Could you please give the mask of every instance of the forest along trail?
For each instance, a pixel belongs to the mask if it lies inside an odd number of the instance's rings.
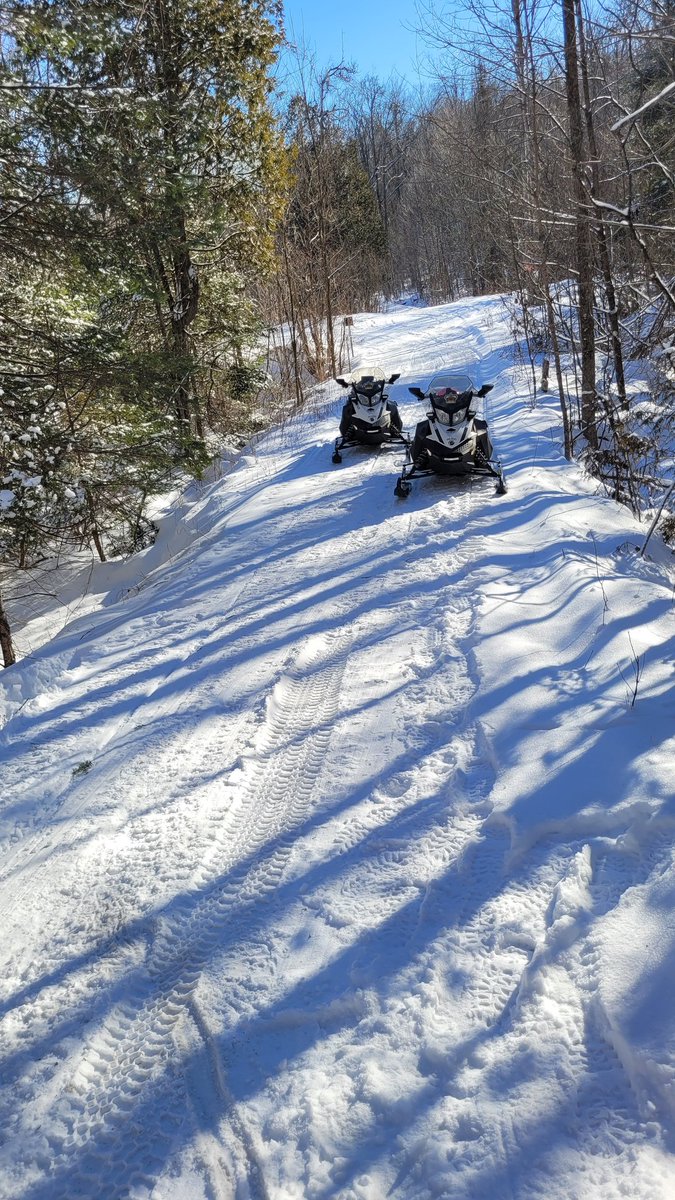
[[[329,460],[340,404],[302,413],[210,491],[203,501],[201,538],[124,601],[76,624],[48,652],[56,663],[48,691],[28,701],[3,732],[6,767],[0,906],[4,928],[1,1019],[4,1045],[0,1195],[17,1200],[83,1197],[145,1200],[461,1198],[664,1197],[669,1160],[662,1127],[610,1042],[599,998],[602,948],[587,915],[594,902],[607,912],[665,861],[671,842],[654,836],[647,856],[617,854],[607,838],[591,851],[579,829],[536,835],[515,855],[512,831],[495,804],[501,769],[473,706],[483,686],[477,638],[485,578],[497,552],[491,534],[523,500],[518,489],[498,500],[490,482],[423,481],[403,504],[392,495],[401,452],[355,453],[336,468]],[[369,317],[359,343],[360,357],[405,372],[392,392],[410,429],[420,416],[406,389],[443,365],[482,372],[477,382],[495,379],[494,436],[516,393],[506,309],[496,299]],[[45,783],[44,803],[35,805],[36,767]]]

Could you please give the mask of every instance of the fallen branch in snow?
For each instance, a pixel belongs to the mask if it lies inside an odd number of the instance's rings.
[[[640,681],[643,672],[646,654],[639,656],[635,650],[630,633],[627,634],[631,649],[632,655],[633,683],[629,683],[620,667],[619,670],[626,686],[631,708],[635,706]]]
[[[599,568],[597,545],[594,534],[591,532],[594,547],[595,557],[596,576],[600,587],[603,599],[603,612],[602,625],[605,626],[607,613],[609,608],[608,600],[603,581],[600,575]]]
[[[675,478],[663,497],[660,505],[647,533],[642,547],[640,551],[640,556],[644,557],[647,545],[652,535],[661,516],[666,503],[671,495],[675,486]]]

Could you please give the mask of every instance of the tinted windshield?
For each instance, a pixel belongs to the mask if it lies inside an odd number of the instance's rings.
[[[470,377],[465,374],[450,372],[444,372],[432,377],[427,391],[442,399],[452,400],[452,392],[461,393],[473,388],[473,383]]]

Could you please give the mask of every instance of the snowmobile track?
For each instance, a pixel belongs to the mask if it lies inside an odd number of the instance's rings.
[[[176,1072],[173,1034],[180,1019],[189,1011],[202,967],[226,946],[228,937],[241,938],[247,913],[278,886],[291,847],[293,827],[308,809],[314,784],[323,764],[339,699],[339,683],[348,649],[338,637],[314,638],[310,647],[299,655],[294,670],[278,682],[269,701],[266,722],[242,770],[244,778],[229,821],[224,819],[196,889],[186,891],[159,921],[146,963],[128,982],[127,999],[114,1008],[90,1040],[82,1060],[70,1081],[61,1084],[60,1118],[65,1135],[51,1146],[57,1180],[68,1178],[69,1195],[127,1197],[130,1188],[152,1178],[169,1145],[178,1118],[172,1099]],[[111,1176],[111,1165],[121,1155],[125,1164]]]

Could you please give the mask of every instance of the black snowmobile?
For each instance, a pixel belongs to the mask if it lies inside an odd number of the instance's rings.
[[[495,478],[497,494],[507,491],[500,463],[492,461],[493,449],[485,420],[477,415],[471,406],[474,399],[483,398],[493,389],[493,384],[484,384],[477,391],[468,375],[444,372],[433,377],[426,392],[417,387],[410,387],[409,391],[420,400],[428,400],[431,407],[426,419],[418,424],[402,471],[395,488],[395,494],[403,499],[411,492],[413,479],[437,473],[452,476],[486,475]]]
[[[378,367],[355,369],[347,379],[339,377],[335,380],[341,387],[350,389],[348,398],[343,408],[339,427],[340,435],[336,440],[332,459],[333,463],[341,463],[343,450],[357,445],[376,446],[392,442],[402,442],[407,448],[410,440],[403,432],[401,419],[397,405],[388,399],[384,386],[393,384],[399,377],[399,373],[386,377],[385,372]]]

